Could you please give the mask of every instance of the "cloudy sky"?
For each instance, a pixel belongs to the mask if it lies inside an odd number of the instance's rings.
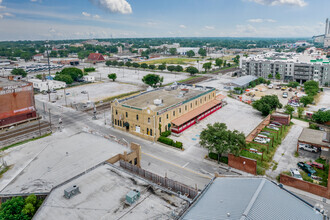
[[[323,34],[325,19],[330,16],[330,0],[324,0],[0,0],[0,40],[42,40],[95,38],[140,37],[310,37],[314,35]]]

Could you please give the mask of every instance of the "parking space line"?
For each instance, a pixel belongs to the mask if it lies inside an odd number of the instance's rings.
[[[189,165],[190,162],[187,162],[186,164],[181,167],[184,168],[188,165]]]

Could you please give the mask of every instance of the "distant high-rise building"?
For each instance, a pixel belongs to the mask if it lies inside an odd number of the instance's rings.
[[[324,47],[330,47],[330,24],[329,19],[326,19],[325,35],[324,42]]]

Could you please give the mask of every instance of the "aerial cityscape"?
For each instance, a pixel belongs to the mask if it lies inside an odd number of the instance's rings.
[[[330,0],[169,0],[163,1],[141,0],[73,0],[69,1],[31,0],[0,0],[0,220],[73,220],[77,219],[124,220],[155,220],[161,219],[186,220],[237,219],[256,220],[325,220],[330,219],[330,15]]]

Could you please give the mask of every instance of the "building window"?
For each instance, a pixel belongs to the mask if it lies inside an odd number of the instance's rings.
[[[187,104],[185,107],[185,111],[187,111]]]
[[[150,129],[150,136],[154,135],[152,133],[152,129]]]
[[[191,109],[192,107],[192,102],[190,105]]]
[[[128,117],[128,113],[126,111],[126,119]]]
[[[175,111],[173,111],[173,116],[175,116]]]
[[[148,123],[150,123],[150,118],[148,118]]]
[[[202,103],[202,99],[200,99],[200,105]]]
[[[167,120],[168,118],[168,113],[166,116]]]
[[[197,107],[198,102],[196,100],[195,104]]]
[[[137,114],[136,116],[136,120],[138,121],[139,120],[139,116]]]
[[[161,116],[159,119],[159,122],[161,122]]]
[[[210,94],[209,96],[209,100],[211,98]]]
[[[214,92],[213,94],[213,98],[215,96]]]
[[[120,128],[122,125],[122,121],[120,121],[119,125],[120,123]]]
[[[117,120],[115,118],[115,125],[117,125]]]
[[[181,113],[181,108],[179,108],[179,113]]]
[[[116,115],[118,114],[117,110],[115,111]]]
[[[147,135],[149,135],[149,128],[147,128]]]
[[[206,103],[206,96],[204,99]]]

